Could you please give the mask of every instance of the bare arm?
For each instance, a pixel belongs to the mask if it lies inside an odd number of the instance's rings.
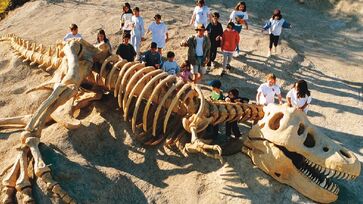
[[[195,13],[193,13],[190,23],[190,25],[193,25],[196,17]]]
[[[166,42],[169,40],[169,36],[167,31],[166,33],[166,40],[165,38]]]
[[[258,92],[256,96],[256,100],[257,104],[260,104],[260,98],[261,92]]]
[[[289,107],[292,107],[291,98],[292,97],[287,97],[286,100],[287,98],[287,103]]]
[[[282,98],[281,94],[278,94],[278,98],[279,104],[282,104]]]

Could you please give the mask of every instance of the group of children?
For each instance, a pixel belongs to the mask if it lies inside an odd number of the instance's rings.
[[[289,107],[293,107],[306,113],[307,114],[308,110],[308,106],[311,102],[312,98],[306,80],[298,80],[293,86],[287,94],[286,97],[287,104]],[[279,104],[282,104],[282,98],[280,88],[276,83],[276,76],[273,74],[268,74],[266,78],[266,82],[260,85],[257,91],[256,100],[259,105],[266,105],[275,103],[275,97],[277,94],[278,98]],[[222,85],[221,80],[213,80],[208,84],[212,87],[212,91],[210,94],[210,99],[213,101],[223,101],[235,103],[235,102],[246,103],[250,102],[248,98],[243,98],[239,97],[239,93],[237,89],[232,89],[228,91],[228,95],[225,97],[221,89]],[[235,138],[239,138],[241,134],[236,120],[233,122],[226,122],[226,136],[231,137],[232,131]],[[211,128],[214,135],[218,135],[219,128],[217,124],[216,126],[211,127]]]
[[[152,66],[163,70],[171,75],[176,75],[180,77],[185,81],[192,81],[196,83],[201,79],[208,69],[216,66],[215,58],[216,59],[218,47],[220,47],[223,54],[223,61],[222,65],[225,72],[231,69],[231,61],[233,57],[239,56],[239,51],[240,33],[244,27],[248,31],[248,16],[246,2],[239,2],[235,7],[229,17],[229,21],[225,30],[219,21],[220,15],[218,12],[211,13],[204,0],[197,0],[190,23],[195,29],[196,33],[180,43],[180,46],[188,47],[188,57],[180,67],[175,61],[175,53],[171,51],[167,52],[167,60],[162,62],[162,53],[169,38],[168,31],[166,24],[161,21],[161,15],[157,13],[154,17],[154,21],[149,26],[146,33],[144,29],[144,21],[140,14],[140,9],[136,6],[133,10],[128,2],[124,4],[120,22],[120,29],[123,33],[122,42],[117,48],[116,53],[129,62],[136,60],[142,61],[148,66]],[[283,28],[291,28],[291,25],[282,18],[281,10],[275,9],[270,19],[263,27],[262,31],[268,30],[270,37],[269,49],[267,56],[270,57],[272,53],[272,48],[275,47],[275,52]],[[294,84],[294,88],[289,91],[286,98],[287,104],[291,107],[295,107],[307,113],[307,107],[311,100],[310,92],[307,87],[307,83],[303,80],[299,80]],[[282,99],[280,88],[276,84],[276,76],[272,74],[267,76],[267,82],[263,84],[258,88],[256,98],[257,104],[266,105],[273,102],[276,94],[281,105]],[[211,100],[223,100],[231,102],[248,102],[248,98],[239,98],[238,90],[234,89],[230,90],[227,97],[224,97],[221,91],[221,81],[215,80],[210,83],[213,88],[211,95]],[[104,59],[112,53],[112,47],[106,35],[104,30],[100,30],[97,35],[97,40],[94,45],[107,51],[105,56],[96,56]],[[148,51],[143,54],[140,51],[140,45],[148,33],[152,33],[152,42]],[[74,38],[83,38],[78,32],[78,26],[73,23],[70,27],[70,32],[64,37],[64,41]],[[236,137],[240,136],[239,130],[236,122],[226,124],[226,133],[229,137],[232,131]]]

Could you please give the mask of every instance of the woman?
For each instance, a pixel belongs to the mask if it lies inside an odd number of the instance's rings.
[[[223,34],[223,29],[221,24],[218,20],[220,16],[218,12],[214,12],[212,15],[212,20],[209,24],[206,29],[208,33],[209,39],[210,37],[211,44],[210,59],[207,65],[208,69],[211,65],[214,69],[215,68],[215,64],[214,60],[216,59],[217,52],[217,48],[221,46],[220,45],[221,38]]]
[[[240,33],[242,30],[244,24],[246,28],[246,30],[248,30],[248,26],[247,19],[248,21],[247,7],[245,2],[239,2],[235,7],[233,12],[231,13],[230,17],[229,22],[233,22],[235,24],[234,29],[235,30],[240,34]],[[237,52],[236,53],[237,57],[239,54],[239,44],[236,49]]]
[[[287,103],[289,107],[295,107],[295,108],[305,112],[306,114],[308,111],[308,106],[311,102],[312,99],[310,95],[310,91],[308,90],[308,86],[306,81],[304,80],[300,80],[295,83],[293,88],[288,92],[286,99],[287,99]]]

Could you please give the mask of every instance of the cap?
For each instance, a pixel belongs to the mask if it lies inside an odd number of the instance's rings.
[[[213,87],[214,88],[221,88],[222,85],[220,80],[211,80],[213,81],[209,82],[209,85]]]
[[[156,42],[152,42],[151,44],[151,48],[157,48],[157,43]]]
[[[195,30],[197,31],[200,30],[205,30],[205,28],[203,24],[198,24]]]

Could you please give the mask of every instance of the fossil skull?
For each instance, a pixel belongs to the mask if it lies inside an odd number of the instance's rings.
[[[258,124],[254,126],[250,132],[247,140],[245,141],[243,150],[250,156],[255,165],[280,182],[290,185],[304,195],[315,201],[323,203],[327,203],[335,201],[338,197],[339,187],[334,183],[332,178],[348,180],[354,179],[359,176],[361,167],[359,162],[353,152],[339,145],[322,133],[313,125],[308,120],[306,116],[302,111],[287,107],[287,106],[270,105],[264,108],[265,116]]]

